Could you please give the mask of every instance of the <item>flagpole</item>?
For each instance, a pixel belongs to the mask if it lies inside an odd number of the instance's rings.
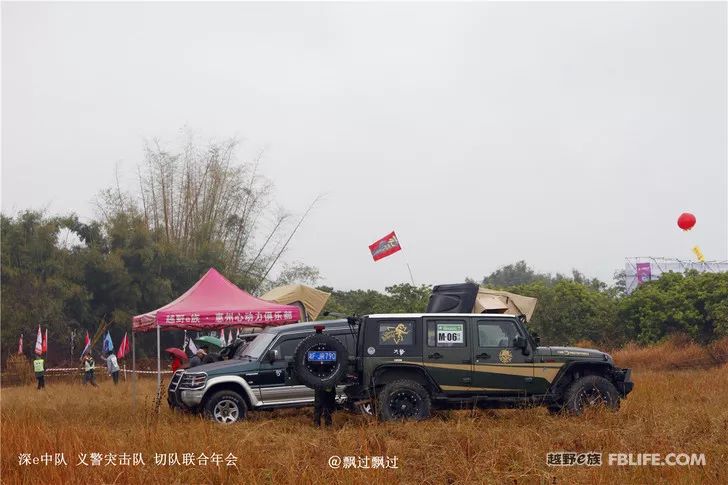
[[[157,323],[157,360],[158,358],[157,365],[157,404],[161,398],[161,354],[160,331],[160,327]]]
[[[136,386],[137,376],[136,370],[135,347],[135,333],[133,327],[132,330],[132,373],[132,410],[135,411],[136,409]]]
[[[410,276],[411,282],[413,286],[416,286],[408,259],[403,249],[401,249],[401,252],[408,270]]]

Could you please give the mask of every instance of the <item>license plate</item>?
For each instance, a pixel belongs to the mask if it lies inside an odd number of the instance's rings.
[[[335,362],[337,358],[337,351],[308,351],[308,361],[319,362]]]

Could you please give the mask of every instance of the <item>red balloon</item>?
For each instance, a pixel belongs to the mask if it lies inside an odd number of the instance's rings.
[[[682,230],[687,231],[693,228],[696,223],[696,218],[693,214],[685,212],[680,215],[677,221],[678,225]]]

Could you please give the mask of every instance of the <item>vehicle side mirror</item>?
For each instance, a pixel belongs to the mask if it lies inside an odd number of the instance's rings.
[[[522,351],[524,355],[528,355],[530,353],[528,349],[528,343],[527,339],[520,335],[516,337],[515,336],[513,344],[515,348],[519,348],[523,350]]]
[[[267,360],[272,363],[273,362],[281,359],[281,354],[279,349],[272,349],[267,352]]]

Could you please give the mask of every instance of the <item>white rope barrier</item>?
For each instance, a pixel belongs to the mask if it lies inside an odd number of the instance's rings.
[[[80,368],[50,368],[45,370],[45,372],[52,372],[71,371],[86,372]],[[125,372],[132,373],[134,372],[144,374],[157,374],[157,371],[153,371],[135,370],[137,371],[120,369],[120,372]],[[163,374],[171,374],[174,372],[167,370],[165,370],[160,372]],[[102,370],[104,371],[107,369],[103,368],[103,369],[99,368],[98,370]]]

